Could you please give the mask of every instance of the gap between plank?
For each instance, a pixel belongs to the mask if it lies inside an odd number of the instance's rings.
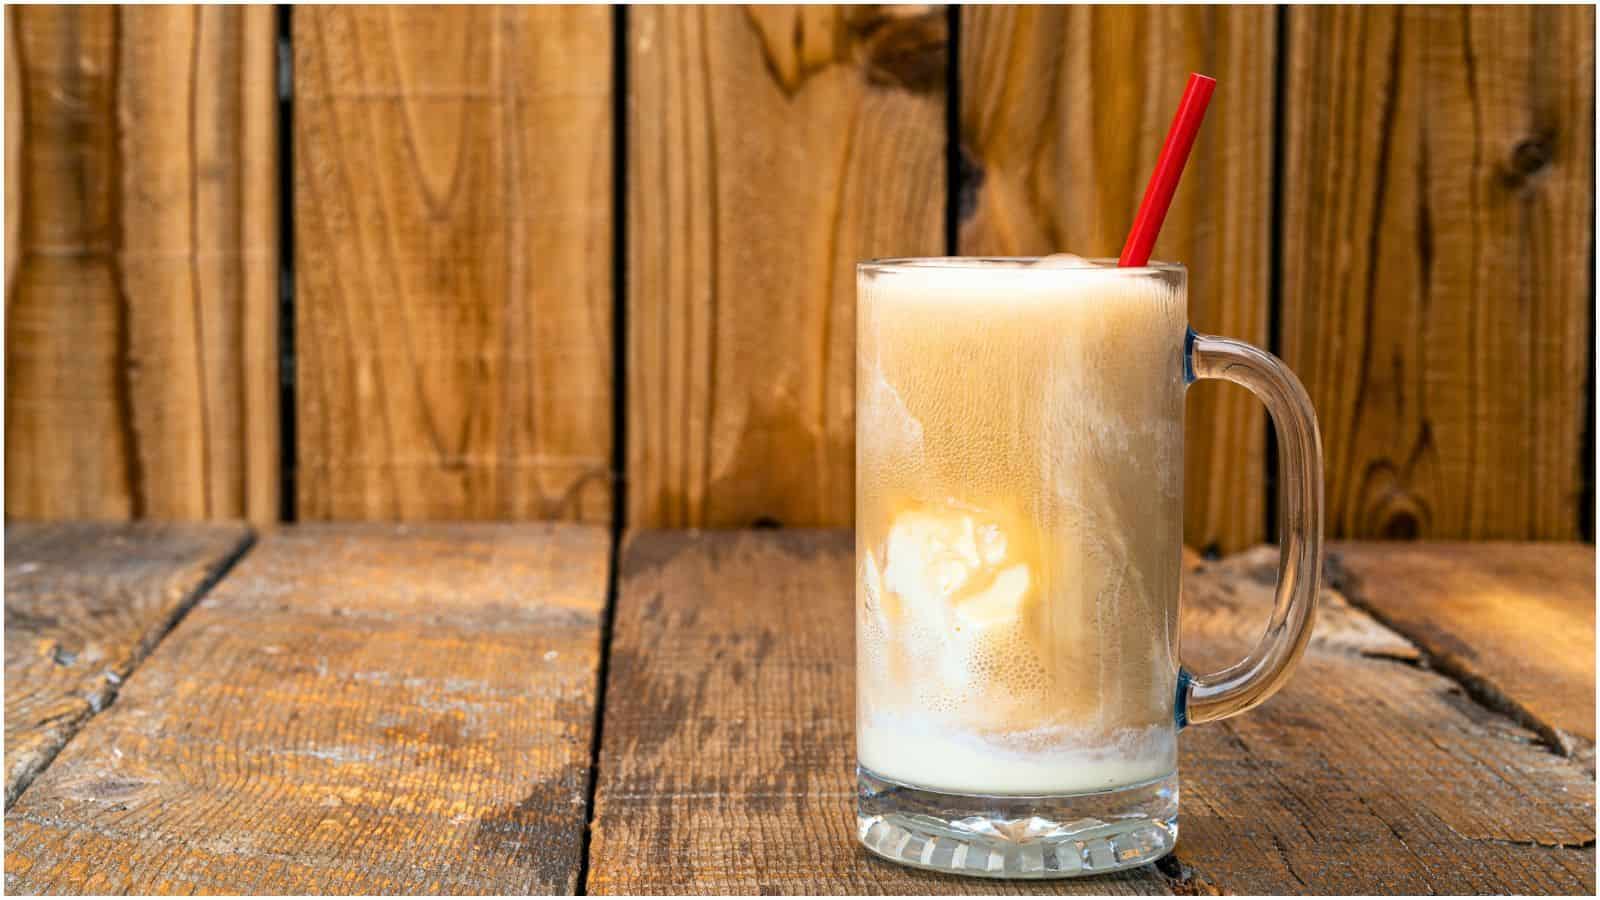
[[[627,105],[629,89],[628,66],[628,7],[621,4],[612,10],[612,102],[613,344],[613,379],[612,517],[605,606],[602,613],[594,715],[589,752],[589,763],[576,890],[579,895],[587,895],[592,839],[595,817],[613,625],[620,592],[619,566],[627,514],[627,379],[628,321],[627,298]]]
[[[1287,69],[1289,36],[1287,7],[1280,4],[1274,8],[1275,43],[1272,134],[1271,183],[1269,198],[1269,265],[1267,350],[1281,359],[1283,355],[1283,265],[1284,245],[1283,234],[1286,155]],[[1279,462],[1276,432],[1268,415],[1261,425],[1265,433],[1264,489],[1265,540],[1276,542],[1282,540],[1278,533],[1279,489]]]
[[[1360,657],[1382,663],[1391,663],[1430,672],[1458,685],[1469,699],[1494,715],[1504,717],[1536,734],[1546,750],[1581,767],[1592,774],[1594,763],[1594,748],[1545,723],[1486,679],[1466,671],[1431,652],[1423,642],[1413,637],[1404,627],[1365,598],[1361,592],[1362,580],[1342,565],[1336,555],[1330,553],[1325,562],[1323,583],[1341,594],[1352,608],[1367,616],[1379,626],[1416,647],[1418,656],[1414,658],[1362,651]],[[1228,892],[1226,886],[1213,883],[1181,859],[1181,845],[1170,854],[1151,864],[1177,895],[1216,895]],[[1543,843],[1537,841],[1474,837],[1469,841],[1519,846],[1539,846],[1554,849],[1591,849],[1596,845],[1593,838],[1581,842]],[[1304,880],[1290,868],[1289,874],[1304,885]],[[1393,824],[1378,816],[1393,831]],[[1404,846],[1405,840],[1396,831],[1396,836]]]
[[[1538,735],[1546,748],[1557,756],[1579,761],[1579,743],[1564,732],[1541,720],[1519,702],[1506,694],[1489,681],[1430,651],[1425,642],[1409,633],[1404,626],[1393,617],[1386,614],[1362,594],[1362,579],[1342,565],[1337,556],[1331,554],[1326,557],[1324,576],[1327,586],[1339,591],[1351,606],[1361,611],[1382,626],[1413,644],[1428,669],[1459,685],[1470,699],[1491,712],[1507,717]]]
[[[619,563],[622,547],[621,530],[614,527],[610,545],[605,606],[602,615],[599,639],[600,647],[594,715],[589,752],[588,780],[586,784],[583,831],[581,836],[579,867],[576,884],[577,895],[589,895],[588,882],[593,831],[596,818],[596,805],[605,712],[605,706],[614,619],[619,597]]]
[[[143,661],[150,657],[164,640],[205,596],[230,573],[237,564],[254,546],[257,540],[255,531],[249,527],[237,545],[215,563],[196,586],[189,592],[166,619],[155,624],[154,629],[135,646],[130,656],[127,674],[116,678],[113,673],[107,673],[104,695],[88,701],[88,710],[70,722],[68,734],[34,766],[32,771],[19,776],[13,791],[5,798],[5,810],[9,811],[26,791],[49,767],[59,755],[94,717],[114,705],[121,688],[136,674]]]
[[[952,4],[947,7],[946,101],[945,120],[946,131],[945,250],[946,255],[959,255],[960,203],[963,176],[962,165],[962,137],[960,133],[960,28],[962,5]]]
[[[279,520],[285,522],[296,522],[297,416],[296,382],[297,378],[295,273],[294,258],[295,219],[293,157],[293,103],[292,6],[280,4],[276,9],[276,84],[278,104],[279,250],[279,282],[278,337],[279,341],[280,495]]]

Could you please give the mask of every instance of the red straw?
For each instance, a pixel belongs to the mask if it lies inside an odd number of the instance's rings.
[[[1191,72],[1188,82],[1119,260],[1119,267],[1136,267],[1146,265],[1170,205],[1215,87],[1215,79]]]

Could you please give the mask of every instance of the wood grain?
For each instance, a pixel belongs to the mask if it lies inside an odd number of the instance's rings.
[[[1052,893],[1074,888],[1099,893],[1167,893],[1168,884],[1155,874],[1040,885],[979,882],[906,869],[867,855],[856,843],[854,823],[854,696],[850,574],[853,545],[848,531],[785,530],[745,532],[632,532],[622,550],[591,846],[588,894],[961,893],[999,889],[1009,892]]]
[[[629,522],[640,525],[747,525],[764,518],[792,525],[847,524],[853,517],[854,263],[872,257],[942,254],[944,246],[946,14],[930,7],[729,7],[634,8],[629,14],[628,296],[629,300],[628,478]]]
[[[1566,754],[1580,753],[1594,746],[1596,701],[1595,546],[1551,543],[1339,543],[1330,550],[1330,565],[1344,594],[1420,646],[1428,656],[1430,665],[1465,683],[1482,702],[1505,710]]]
[[[73,741],[6,817],[7,892],[324,894],[329,893],[570,893],[577,887],[608,560],[608,536],[602,528],[567,525],[322,525],[289,527],[269,534],[222,585],[206,597],[125,688],[117,703]]]
[[[1424,894],[1593,894],[1595,882],[1595,770],[1547,751],[1534,733],[1472,700],[1458,683],[1417,665],[1419,650],[1331,591],[1324,591],[1313,640],[1288,687],[1262,706],[1235,719],[1183,732],[1183,819],[1178,854],[1197,878],[1231,893]],[[1187,575],[1182,644],[1186,665],[1208,672],[1241,658],[1257,639],[1270,608],[1278,549],[1263,546]],[[1499,609],[1503,622],[1523,614],[1520,605],[1509,601]]]
[[[9,523],[5,530],[5,801],[8,808],[91,716],[108,706],[133,670],[246,545],[248,529],[236,524],[55,524]]]
[[[1268,345],[1276,13],[1272,8],[967,6],[962,9],[961,144],[965,162],[958,209],[960,253],[972,255],[1039,255],[1063,251],[1114,258],[1119,252],[1190,70],[1212,74],[1221,84],[1155,250],[1156,258],[1184,262],[1189,268],[1189,318],[1197,329]],[[1193,389],[1187,407],[1185,542],[1232,552],[1265,538],[1265,418],[1259,405],[1242,389],[1209,384]]]
[[[14,257],[7,258],[6,514],[31,518],[278,518],[277,252],[273,22],[271,9],[180,7],[20,7],[7,11],[20,125],[8,140],[8,209],[17,223]]]
[[[612,298],[611,16],[604,8],[323,7],[300,10],[294,18],[298,396],[297,511],[308,519],[537,518],[608,522],[611,509]]]
[[[1582,490],[1585,375],[1589,362],[1594,178],[1594,10],[1588,7],[1291,8],[1286,106],[1282,310],[1284,356],[1304,380],[1323,422],[1330,536],[1557,540],[1578,535]]]
[[[1275,893],[1590,892],[1594,885],[1593,772],[1544,750],[1534,734],[1466,697],[1454,682],[1415,665],[1418,650],[1330,591],[1302,668],[1281,695],[1241,718],[1183,733],[1184,829],[1175,859],[1113,878],[1031,885],[955,879],[914,871],[871,858],[855,844],[853,821],[851,546],[847,532],[635,533],[623,549],[587,889],[594,893],[735,893],[1206,892]],[[1204,671],[1235,661],[1258,636],[1271,601],[1271,548],[1218,563],[1186,562],[1185,656]]]

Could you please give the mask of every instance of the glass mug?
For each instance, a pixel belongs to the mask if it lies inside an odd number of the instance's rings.
[[[897,862],[947,872],[994,877],[1046,878],[1115,871],[1152,861],[1170,852],[1178,833],[1177,732],[1185,726],[1235,715],[1263,701],[1283,684],[1311,634],[1322,550],[1321,444],[1309,399],[1296,377],[1276,358],[1246,343],[1194,333],[1186,324],[1186,269],[1171,263],[1117,269],[1114,261],[1051,257],[1042,260],[941,258],[870,261],[858,265],[856,524],[858,832],[868,850]],[[1273,614],[1262,639],[1246,659],[1215,675],[1192,674],[1179,665],[1177,621],[1181,563],[1184,394],[1190,382],[1213,378],[1241,383],[1265,403],[1277,431],[1282,481],[1281,556]]]

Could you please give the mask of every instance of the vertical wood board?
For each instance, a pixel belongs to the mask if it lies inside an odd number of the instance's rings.
[[[612,13],[601,7],[499,8],[495,7],[304,7],[294,16],[298,513],[306,519],[565,519],[604,523],[611,514],[612,330]]]
[[[6,514],[15,518],[276,519],[278,511],[277,189],[272,11],[268,8],[170,6],[8,8],[8,248],[6,316]]]
[[[1323,423],[1330,536],[1363,538],[1568,539],[1577,537],[1585,463],[1581,455],[1590,336],[1594,181],[1594,15],[1592,7],[1309,7],[1289,9],[1282,282],[1283,356],[1304,380]]]
[[[855,262],[873,257],[941,254],[945,203],[946,13],[933,7],[640,7],[629,11],[628,303],[629,317],[628,463],[630,524],[737,526],[768,519],[790,525],[847,524],[853,517]]]

